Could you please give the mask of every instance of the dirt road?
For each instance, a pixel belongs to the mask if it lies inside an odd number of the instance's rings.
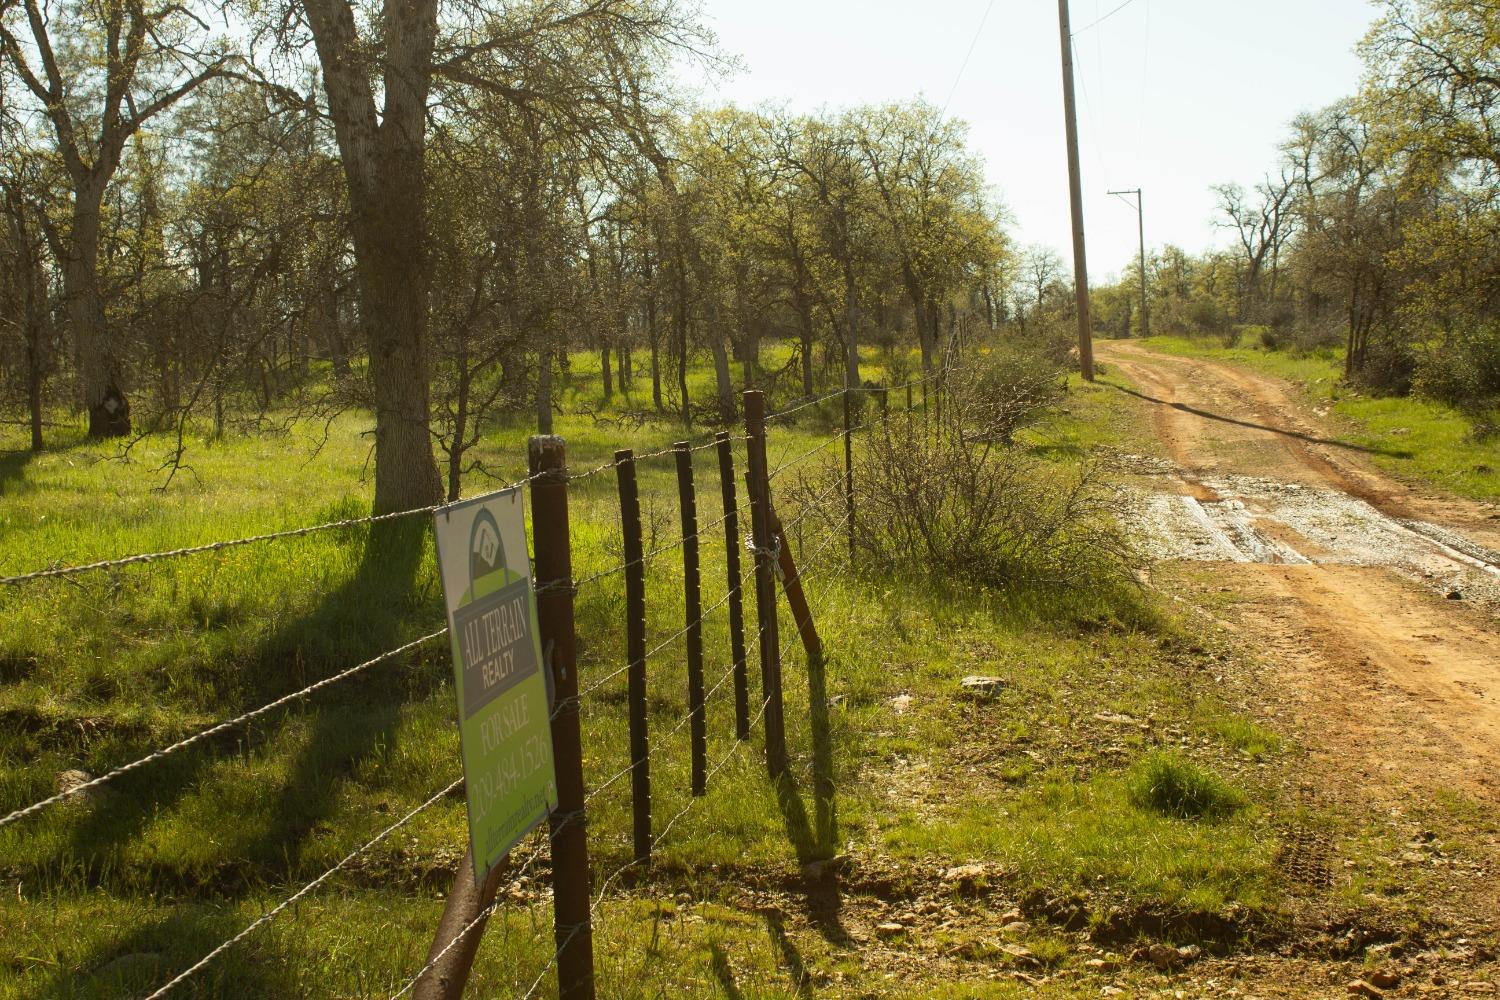
[[[1167,460],[1143,458],[1133,464],[1146,499],[1138,530],[1167,577],[1172,566],[1199,568],[1179,575],[1176,585],[1234,595],[1225,613],[1242,639],[1262,651],[1280,675],[1292,711],[1317,755],[1356,786],[1349,791],[1391,802],[1443,788],[1495,805],[1500,798],[1500,509],[1407,486],[1375,469],[1366,450],[1336,440],[1320,415],[1307,409],[1286,382],[1231,365],[1162,355],[1130,342],[1099,343],[1098,354],[1148,405]]]

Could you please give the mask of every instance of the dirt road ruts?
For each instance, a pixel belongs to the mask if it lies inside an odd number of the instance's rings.
[[[1374,468],[1367,450],[1338,440],[1326,421],[1303,405],[1294,386],[1273,377],[1222,363],[1162,355],[1132,342],[1101,342],[1098,356],[1129,383],[1120,387],[1150,404],[1154,429],[1171,461],[1146,470],[1140,532],[1160,562],[1223,563],[1212,575],[1220,588],[1236,592],[1234,627],[1276,666],[1316,753],[1355,762],[1371,793],[1449,788],[1500,804],[1500,509],[1404,484]]]

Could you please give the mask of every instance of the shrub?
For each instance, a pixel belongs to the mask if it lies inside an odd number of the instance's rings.
[[[1354,374],[1354,381],[1368,391],[1378,395],[1405,396],[1411,392],[1416,368],[1416,357],[1409,343],[1400,333],[1394,331],[1371,339],[1362,364]]]
[[[1010,434],[1060,392],[1056,370],[1034,361],[1003,357],[981,362],[979,370],[952,377],[940,403],[935,400],[929,414],[896,414],[861,445],[856,544],[866,553],[866,566],[905,566],[981,586],[998,587],[1020,583],[1091,587],[1127,579],[1128,551],[1114,516],[1116,497],[1088,467],[1038,461],[1008,447]]]
[[[1010,442],[1015,432],[1036,420],[1044,409],[1061,398],[1066,388],[1056,359],[1044,347],[1008,346],[975,357],[967,366],[956,369],[948,376],[944,386],[951,414],[960,421],[952,429],[971,439]]]
[[[1475,423],[1477,436],[1500,421],[1500,322],[1491,322],[1452,336],[1440,347],[1431,351],[1419,362],[1414,382],[1415,390],[1425,397],[1449,404],[1467,414]]]
[[[1131,800],[1136,806],[1170,816],[1186,819],[1215,819],[1229,816],[1243,808],[1246,802],[1244,795],[1213,772],[1198,766],[1175,753],[1162,751],[1146,755],[1132,768],[1129,786]]]

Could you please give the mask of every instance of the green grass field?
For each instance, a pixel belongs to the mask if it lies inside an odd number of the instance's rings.
[[[1415,397],[1371,397],[1342,382],[1342,357],[1332,352],[1302,355],[1283,350],[1272,351],[1251,343],[1227,349],[1216,341],[1178,336],[1156,336],[1142,343],[1167,353],[1229,361],[1278,376],[1300,385],[1308,401],[1319,408],[1327,407],[1336,417],[1346,440],[1369,449],[1374,462],[1392,473],[1478,500],[1500,501],[1500,439],[1475,440],[1469,420],[1451,407]]]
[[[846,996],[1032,996],[1024,981],[994,977],[1017,961],[995,943],[995,912],[1019,903],[1038,918],[1014,936],[1036,962],[1067,967],[1088,957],[1063,938],[1068,921],[1044,916],[1071,899],[1093,912],[1250,913],[1237,927],[1274,922],[1283,891],[1270,824],[1283,744],[1234,708],[1204,667],[1216,653],[1139,589],[1012,588],[978,593],[913,568],[876,576],[847,566],[836,497],[798,517],[793,483],[823,489],[839,449],[825,448],[775,481],[830,656],[827,680],[837,831],[813,799],[812,707],[804,663],[789,645],[785,694],[795,785],[778,790],[765,779],[759,740],[736,746],[728,683],[709,700],[709,762],[724,761],[705,799],[689,804],[683,650],[674,642],[650,660],[656,829],[684,808],[649,873],[626,871],[610,884],[594,923],[601,996],[796,996],[816,985]],[[0,829],[0,997],[140,996],[177,973],[460,775],[447,646],[436,642],[286,709],[109,783],[97,794]],[[51,795],[68,769],[98,773],[442,626],[442,606],[426,528],[420,519],[372,547],[368,528],[351,528],[0,591],[0,813]],[[355,517],[368,510],[366,414],[340,417],[320,450],[321,427],[297,424],[285,435],[194,441],[185,472],[161,490],[168,439],[146,438],[125,458],[64,428],[42,455],[4,452],[0,575]],[[420,966],[467,835],[462,796],[450,794],[177,990],[183,996],[386,997]],[[518,995],[545,973],[552,947],[545,853],[513,883],[479,953],[473,995]],[[598,409],[607,419],[560,417],[575,472],[599,466],[623,445],[645,453],[712,429],[610,419],[646,397],[604,403],[581,356],[560,401],[570,413]],[[1134,440],[1121,395],[1075,383],[1064,403],[1017,445],[1061,468]],[[1222,775],[1243,803],[1219,816],[1185,819],[1132,792],[1143,760],[1166,747],[1196,772]],[[575,576],[584,578],[622,561],[613,473],[570,484]],[[614,573],[580,590],[577,617],[583,686],[623,665],[623,580]],[[624,675],[594,691],[582,706],[586,781],[595,788],[627,765]],[[596,888],[630,859],[629,781],[617,781],[588,804]],[[682,627],[682,566],[670,547],[648,564],[648,648]],[[679,537],[671,456],[640,463],[647,552]],[[772,467],[830,439],[832,403],[771,429]],[[526,427],[504,424],[485,433],[482,456],[503,480],[523,473]],[[729,638],[722,610],[705,621],[708,684],[724,679]],[[704,606],[725,594],[722,528],[704,540]],[[713,452],[695,456],[701,521],[721,515]],[[850,859],[836,883],[804,882],[800,864],[833,851]],[[976,897],[941,879],[948,867],[983,864],[989,887]],[[968,673],[1002,677],[998,696],[976,702],[957,688]],[[914,932],[896,947],[870,929],[907,909]],[[943,906],[958,914],[939,933],[915,934]],[[1098,995],[1060,980],[1036,995]],[[931,966],[902,967],[901,954],[930,955]],[[466,495],[497,485],[476,475]],[[0,449],[24,443],[9,427]]]

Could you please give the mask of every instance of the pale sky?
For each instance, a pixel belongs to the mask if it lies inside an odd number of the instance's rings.
[[[1174,243],[1194,252],[1228,238],[1213,226],[1212,184],[1233,180],[1250,185],[1273,163],[1285,123],[1300,111],[1315,109],[1355,91],[1361,70],[1353,48],[1378,13],[1368,0],[1134,0],[1093,29],[1088,24],[1118,7],[1123,0],[1072,0],[1082,170],[1091,279],[1098,282],[1122,270],[1137,252],[1136,213],[1107,190],[1143,187],[1147,246]],[[1057,9],[1053,0],[995,0],[956,89],[953,84],[990,0],[864,0],[703,0],[704,11],[724,51],[740,56],[747,70],[702,92],[708,103],[784,104],[795,112],[905,99],[920,93],[940,108],[952,90],[948,114],[969,121],[971,145],[985,158],[987,178],[1014,216],[1018,242],[1048,244],[1071,260]]]

